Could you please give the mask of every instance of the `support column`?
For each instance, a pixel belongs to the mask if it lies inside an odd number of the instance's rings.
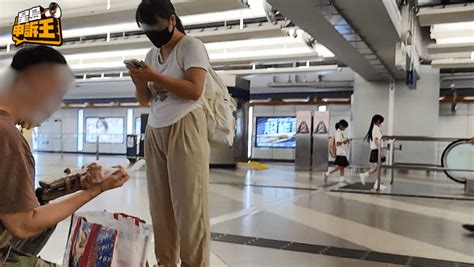
[[[354,93],[352,100],[352,136],[358,138],[364,137],[368,130],[372,115],[379,114],[385,117],[385,122],[382,128],[384,135],[437,136],[439,131],[439,94],[440,90],[439,75],[439,70],[431,68],[431,66],[422,66],[420,70],[417,90],[409,90],[402,81],[391,84],[387,82],[370,82],[366,81],[358,75],[355,76]],[[433,143],[404,142],[402,151],[397,151],[395,158],[397,162],[438,164],[438,145]],[[357,165],[367,165],[369,152],[369,145],[359,140],[355,140],[352,147],[352,164]]]
[[[365,80],[360,76],[356,74],[354,82],[354,93],[352,99],[351,111],[352,113],[352,136],[355,138],[362,138],[367,134],[370,124],[371,118],[376,114],[380,114],[386,118],[385,126],[389,124],[387,122],[389,110],[389,82],[369,82]],[[352,155],[351,157],[353,165],[368,165],[370,150],[369,144],[363,140],[357,139],[352,142]],[[386,128],[384,133],[387,133]]]
[[[423,136],[435,137],[439,135],[439,104],[440,88],[439,69],[434,69],[430,66],[421,66],[416,90],[410,90],[405,86],[403,82],[398,82],[395,91],[395,105],[394,128],[394,135]],[[413,163],[438,164],[439,157],[437,151],[438,144],[431,142],[405,142],[401,152],[397,152],[395,157],[397,162]]]

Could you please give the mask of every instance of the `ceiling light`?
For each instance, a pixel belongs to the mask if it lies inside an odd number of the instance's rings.
[[[291,44],[299,44],[303,45],[304,41],[300,39],[297,39],[289,37],[275,37],[271,38],[263,38],[248,40],[243,40],[223,42],[206,43],[206,47],[208,50],[212,50],[237,48],[241,49],[242,48],[250,47],[250,48],[254,47],[263,46],[275,46],[279,45],[283,46]]]
[[[87,106],[85,102],[84,104],[66,104],[66,107],[75,108],[82,108]]]
[[[325,102],[346,102],[351,100],[347,98],[346,98],[323,98],[322,101]]]
[[[116,103],[115,102],[112,102],[108,103],[94,103],[93,106],[98,107],[111,107],[116,105]]]
[[[73,70],[92,69],[102,69],[113,68],[124,67],[124,65],[122,61],[117,61],[113,62],[106,62],[100,63],[80,64],[74,64],[70,65],[71,69]]]
[[[436,44],[457,44],[470,43],[474,43],[474,36],[463,36],[461,37],[442,38],[437,38],[436,40]]]
[[[121,106],[133,106],[137,107],[142,105],[141,104],[137,102],[125,102],[118,104]]]
[[[471,101],[474,100],[474,96],[466,96],[468,97],[464,97],[463,100]]]
[[[252,99],[251,98],[250,103],[268,103],[272,101],[272,99],[271,98],[268,98],[264,99]]]
[[[68,61],[72,60],[89,59],[111,58],[114,57],[121,57],[136,56],[140,55],[143,59],[150,49],[134,49],[132,50],[118,50],[106,52],[88,53],[77,54],[67,55],[65,56]]]
[[[313,50],[307,47],[299,47],[301,48],[282,49],[278,49],[260,50],[240,52],[212,54],[209,55],[211,60],[228,59],[247,58],[251,58],[269,56],[285,56],[290,55],[307,54],[311,54],[315,53]]]
[[[471,32],[474,28],[474,21],[469,21],[471,22],[462,22],[448,23],[436,24],[431,26],[431,29],[434,31],[444,31],[463,30],[471,30]]]
[[[307,98],[292,98],[282,99],[284,103],[293,102],[301,102],[306,103],[310,101],[310,97],[305,97]]]
[[[431,38],[436,40],[436,44],[449,44],[470,43],[474,43],[474,21],[470,22],[462,22],[452,23],[436,24],[431,26]]]
[[[63,30],[62,35],[63,33],[63,38],[67,38],[93,35],[110,33],[119,32],[131,31],[140,30],[135,22],[131,23],[125,23],[121,24],[107,25],[92,27],[72,29],[67,30]]]
[[[445,99],[444,95],[443,97],[441,97],[440,96],[439,101],[443,101]]]
[[[319,112],[326,112],[327,110],[327,106],[323,105],[321,106],[319,106],[318,109]]]

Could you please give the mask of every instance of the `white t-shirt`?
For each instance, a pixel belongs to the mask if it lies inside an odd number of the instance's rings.
[[[347,148],[348,144],[342,144],[338,145],[337,143],[339,142],[343,142],[347,140],[344,135],[344,132],[340,130],[337,130],[335,134],[336,150],[336,155],[339,156],[347,156]]]
[[[373,150],[377,150],[378,148],[376,143],[375,142],[376,139],[378,139],[380,144],[380,141],[383,135],[381,129],[376,125],[374,125],[372,132],[372,140],[370,140],[370,149]]]
[[[192,67],[201,68],[207,71],[210,67],[209,57],[206,49],[203,43],[199,40],[190,36],[184,36],[176,45],[164,63],[159,61],[160,49],[155,47],[150,50],[145,58],[145,62],[151,65],[158,72],[177,79],[185,79],[185,72]],[[182,98],[174,95],[167,91],[160,88],[155,88],[154,83],[149,83],[148,87],[152,94],[151,108],[148,123],[151,127],[158,128],[163,128],[175,124],[190,112],[197,108],[202,106],[200,100],[195,101]]]

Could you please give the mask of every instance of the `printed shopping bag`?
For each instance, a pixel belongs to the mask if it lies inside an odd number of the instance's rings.
[[[112,264],[117,237],[117,232],[115,229],[93,223],[88,222],[86,218],[73,216],[73,221],[69,238],[66,247],[66,251],[63,263],[64,266],[75,267],[110,267]]]
[[[147,266],[147,257],[150,252],[153,234],[151,226],[145,224],[145,221],[135,217],[120,213],[96,212],[86,212],[73,216],[76,218],[81,218],[89,224],[100,226],[106,229],[112,229],[116,231],[116,239],[112,249],[110,265],[99,265],[102,266],[124,267],[133,266]],[[70,233],[75,233],[81,230],[76,230],[78,219],[73,219]],[[71,251],[71,247],[66,247],[66,254]],[[84,228],[86,233],[89,231],[86,226]],[[92,258],[96,256],[95,254],[90,254]],[[81,265],[70,265],[75,266],[83,267]],[[72,244],[73,240],[70,238],[71,242],[67,242]],[[65,261],[65,266],[68,266]],[[78,253],[72,253],[73,255]]]

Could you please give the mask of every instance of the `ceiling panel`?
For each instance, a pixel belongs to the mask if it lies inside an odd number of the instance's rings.
[[[116,24],[135,21],[135,12],[136,8],[140,2],[139,0],[111,0],[111,8],[107,11],[107,0],[99,0],[95,1],[91,0],[80,1],[74,0],[66,0],[59,2],[64,12],[62,22],[63,29],[68,29],[84,27],[90,27],[99,25]],[[223,11],[247,7],[240,0],[173,0],[178,15],[182,16],[213,12]],[[0,35],[10,33],[14,18],[19,11],[30,8],[33,1],[24,1],[0,0]],[[42,0],[36,2],[45,6],[51,2]]]

